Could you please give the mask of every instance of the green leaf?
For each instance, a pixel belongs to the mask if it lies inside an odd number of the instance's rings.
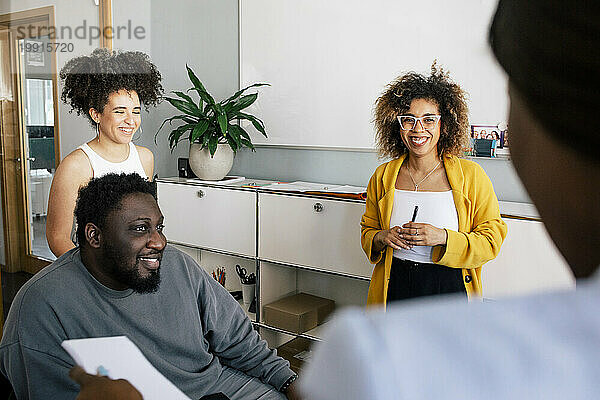
[[[205,88],[204,86],[189,66],[185,65],[188,73],[188,76],[194,87],[188,90],[195,90],[198,94],[206,103],[215,104],[215,101]]]
[[[223,110],[223,113],[219,114],[217,118],[218,122],[221,131],[225,136],[225,134],[227,131],[228,120],[227,119],[227,115]]]
[[[195,104],[197,103],[188,95],[180,91],[173,91],[174,94],[192,104],[198,108],[198,110],[202,110],[202,99],[199,100],[199,104]]]
[[[203,101],[207,104],[210,105],[214,105],[215,103],[215,101],[213,97],[207,92],[202,92],[199,90],[195,88],[191,88],[187,90],[195,90]]]
[[[199,79],[195,74],[191,68],[186,64],[187,73],[190,80],[194,86],[195,89],[199,89],[203,92],[207,92],[204,86]]]
[[[266,131],[265,130],[263,121],[256,117],[249,114],[241,113],[239,113],[238,116],[239,119],[244,119],[250,121],[253,125],[263,136],[267,137]]]
[[[266,83],[255,83],[240,90],[230,97],[223,102],[224,103],[226,104],[235,99],[247,90],[253,87],[270,86],[270,84]]]
[[[237,127],[237,125],[229,125],[228,131],[226,135],[232,138],[236,143],[239,147],[241,145],[240,138],[240,132],[236,129]]]
[[[214,104],[213,109],[217,118],[217,122],[219,126],[220,131],[223,135],[225,134],[227,130],[227,126],[228,122],[227,115],[221,104],[216,103],[218,104]]]
[[[226,137],[227,142],[233,151],[236,152],[239,146],[238,145],[229,135]]]
[[[200,110],[195,104],[185,101],[173,98],[165,97],[165,100],[169,102],[173,106],[186,114],[193,116],[200,117],[204,116]]]
[[[198,122],[199,121],[195,119],[184,115],[178,115],[164,120],[155,134],[154,140],[156,145],[157,141],[157,138],[158,134],[166,123],[167,123],[168,121],[171,126],[173,120],[182,120],[188,123],[194,123],[194,124]]]
[[[230,111],[228,112],[231,114],[236,113],[246,108],[256,101],[258,95],[256,92],[255,94],[251,94],[249,95],[243,96],[236,101],[237,102],[232,103],[231,107],[228,107]]]
[[[171,92],[175,94],[179,97],[183,99],[192,104],[195,104],[194,100],[188,95],[180,91],[173,91]]]
[[[242,139],[242,137],[248,140],[249,141],[251,141],[251,137],[250,136],[241,126],[237,125],[230,125],[230,130],[235,131]]]
[[[213,135],[211,134],[206,134],[202,136],[202,147],[203,149],[207,147],[208,147],[208,143],[210,139]]]
[[[193,124],[185,124],[173,130],[169,135],[169,145],[172,152],[180,140],[181,136],[187,131],[193,128]]]
[[[255,149],[253,145],[249,140],[242,138],[241,141],[243,145],[252,149],[252,150],[256,150]]]
[[[195,142],[206,132],[209,125],[209,121],[203,120],[196,124],[192,131],[190,135],[190,141],[191,143]]]
[[[211,136],[208,143],[208,146],[211,157],[213,157],[216,151],[218,143],[218,140],[216,136]]]

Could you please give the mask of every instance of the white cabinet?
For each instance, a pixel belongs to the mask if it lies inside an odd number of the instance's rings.
[[[483,266],[482,277],[484,297],[493,299],[508,296],[519,295],[557,289],[570,289],[575,287],[575,280],[569,267],[550,238],[542,222],[509,218],[504,218],[508,229],[507,236],[497,257]]]
[[[257,272],[257,311],[255,324],[273,348],[291,339],[296,335],[266,324],[261,315],[263,306],[287,296],[302,292],[334,300],[337,310],[345,306],[365,306],[373,266],[368,263],[360,245],[360,219],[364,211],[364,201],[322,198],[311,196],[268,193],[259,189],[223,187],[207,184],[194,184],[173,179],[158,180],[158,201],[165,219],[165,234],[170,243],[190,247],[193,255],[209,272],[217,266],[225,267],[227,271],[226,287],[230,290],[240,289],[232,280],[237,280],[234,266],[237,262],[248,270]],[[322,330],[321,325],[301,336],[318,339]],[[222,257],[229,258],[229,263],[222,262]]]
[[[252,257],[256,257],[256,193],[253,191],[163,182],[158,181],[158,202],[165,219],[165,234],[168,240],[176,243],[227,252]]]
[[[330,273],[261,261],[260,266],[260,307],[285,297],[297,293],[305,293],[330,299],[335,301],[336,310],[348,306],[365,307],[369,284],[369,280],[334,274]],[[320,339],[324,324],[319,326],[302,334],[302,336],[314,339]],[[260,323],[264,325],[264,312],[260,312]]]
[[[260,259],[308,267],[314,267],[324,270],[357,277],[370,278],[374,267],[367,261],[360,244],[360,220],[365,207],[363,202],[346,201],[263,193],[259,193],[259,238],[258,255]]]
[[[373,268],[367,261],[360,244],[360,220],[365,208],[363,200],[334,199],[300,194],[278,193],[262,189],[231,187],[180,182],[176,179],[158,181],[159,204],[165,217],[165,233],[168,241],[193,247],[201,251],[208,250],[212,255],[203,255],[202,265],[210,271],[216,266],[227,267],[228,290],[239,290],[234,264],[238,263],[257,274],[257,311],[255,324],[273,348],[296,336],[291,333],[265,323],[262,310],[265,305],[295,293],[306,293],[335,300],[337,310],[345,306],[365,307],[369,283]],[[512,204],[501,203],[501,211],[516,215],[503,218],[508,225],[508,235],[497,258],[483,266],[483,281],[484,297],[492,298],[558,288],[569,288],[575,286],[573,276],[539,221],[519,219],[519,215],[535,216],[534,212]],[[322,325],[301,335],[313,339],[319,338]],[[229,258],[231,262],[224,262],[217,257]]]

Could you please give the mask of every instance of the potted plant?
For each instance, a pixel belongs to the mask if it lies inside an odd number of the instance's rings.
[[[257,100],[258,93],[244,95],[245,91],[254,87],[269,86],[265,83],[256,83],[238,91],[228,98],[219,102],[215,101],[189,66],[186,65],[188,76],[193,86],[187,92],[193,91],[197,92],[197,102],[189,94],[179,91],[172,91],[179,98],[167,97],[163,98],[182,113],[166,119],[162,123],[154,138],[168,121],[171,126],[173,121],[181,121],[185,123],[177,127],[169,133],[169,145],[172,151],[181,140],[189,140],[190,144],[189,160],[191,169],[200,179],[209,180],[221,180],[231,169],[235,152],[242,147],[254,148],[249,135],[239,124],[239,120],[248,120],[262,134],[267,137],[263,121],[258,118],[243,111]]]

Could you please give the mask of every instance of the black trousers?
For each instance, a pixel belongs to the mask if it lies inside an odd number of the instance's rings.
[[[424,296],[455,293],[462,293],[466,296],[466,290],[463,282],[462,271],[460,268],[451,268],[434,264],[414,262],[393,257],[390,278],[388,286],[387,302],[407,299]]]

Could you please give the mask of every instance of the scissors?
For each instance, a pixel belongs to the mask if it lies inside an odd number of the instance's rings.
[[[247,274],[247,270],[239,265],[236,265],[236,271],[239,277],[240,277],[241,283],[246,284],[251,284],[256,283],[256,277],[254,273]]]
[[[256,282],[256,277],[254,273],[250,273],[242,283],[249,284],[255,284]]]
[[[236,265],[236,271],[238,275],[242,281],[243,284],[245,279],[247,279],[247,270],[239,265]]]

